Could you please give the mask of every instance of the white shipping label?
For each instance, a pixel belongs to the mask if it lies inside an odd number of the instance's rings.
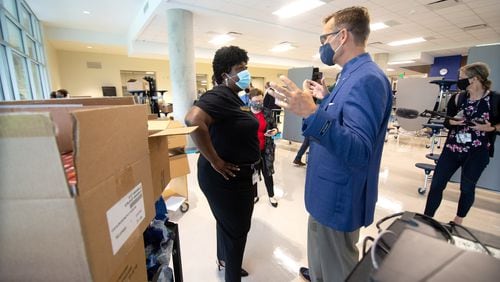
[[[116,254],[134,231],[145,218],[145,211],[143,195],[142,183],[140,183],[121,199],[111,208],[106,213],[109,231],[112,245],[113,255],[117,255]]]

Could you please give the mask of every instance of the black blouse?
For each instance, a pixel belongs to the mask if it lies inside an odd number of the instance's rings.
[[[468,93],[455,94],[450,99],[447,106],[447,116],[456,116],[461,110],[466,120],[472,121],[485,120],[489,121],[493,125],[500,123],[500,115],[497,113],[500,101],[499,100],[496,92],[491,91],[479,100],[470,100]],[[462,126],[454,126],[450,124],[448,119],[446,119],[444,124],[449,130],[448,136],[445,147],[448,150],[458,153],[465,153],[476,150],[484,149],[488,150],[491,157],[493,156],[495,139],[496,134],[493,132],[485,132],[473,130],[473,129],[466,125]],[[458,134],[463,134],[467,133],[471,134],[471,142],[464,143],[458,143],[456,139]],[[458,95],[466,95],[463,99],[456,97]]]
[[[248,107],[245,106],[241,99],[226,86],[217,86],[202,95],[195,105],[211,116],[214,121],[209,128],[210,135],[212,143],[218,155],[225,161],[235,164],[249,164],[254,163],[259,160],[260,156],[259,143],[257,137],[257,131],[260,124]]]

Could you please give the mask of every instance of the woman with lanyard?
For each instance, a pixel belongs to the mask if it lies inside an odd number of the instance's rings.
[[[489,158],[493,156],[493,149],[496,133],[499,129],[500,117],[498,113],[499,94],[490,90],[492,81],[488,80],[489,68],[485,63],[472,63],[461,68],[457,85],[459,89],[464,91],[451,97],[447,106],[447,116],[454,117],[460,120],[446,119],[444,124],[449,131],[444,148],[436,166],[427,200],[424,214],[433,217],[442,200],[442,195],[447,183],[458,168],[462,168],[459,199],[457,213],[453,221],[456,224],[461,224],[474,202],[476,183],[489,162]]]
[[[201,96],[185,117],[186,125],[199,127],[191,136],[201,153],[198,162],[198,179],[200,187],[207,199],[216,221],[217,251],[217,263],[219,270],[225,269],[225,282],[241,281],[241,276],[247,276],[248,272],[241,268],[247,237],[250,227],[254,204],[254,184],[258,178],[256,169],[260,161],[259,142],[257,138],[259,123],[250,110],[238,96],[238,92],[249,87],[251,80],[251,76],[247,69],[248,56],[246,51],[236,46],[223,47],[216,51],[212,64],[216,86]]]

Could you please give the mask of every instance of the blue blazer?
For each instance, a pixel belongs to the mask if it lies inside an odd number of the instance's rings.
[[[303,130],[303,135],[311,137],[310,151],[306,176],[305,199],[306,208],[312,217],[322,224],[343,232],[351,232],[361,227],[370,225],[373,221],[374,213],[378,190],[378,177],[382,152],[388,120],[391,112],[392,102],[392,93],[389,81],[383,72],[372,60],[368,53],[364,53],[348,62],[344,67],[338,82],[330,94],[324,99],[316,112],[304,121]]]

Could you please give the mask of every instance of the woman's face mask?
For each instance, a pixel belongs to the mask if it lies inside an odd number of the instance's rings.
[[[261,102],[251,101],[249,104],[250,107],[255,111],[261,111],[263,108],[263,103]]]
[[[470,84],[469,79],[467,78],[463,78],[465,79],[459,79],[457,82],[457,87],[461,90],[466,90],[467,88]]]
[[[249,87],[251,82],[251,76],[248,70],[244,70],[236,74],[237,78],[238,76],[238,81],[236,81],[231,77],[229,77],[230,79],[234,81],[237,86],[242,90],[243,90]]]

